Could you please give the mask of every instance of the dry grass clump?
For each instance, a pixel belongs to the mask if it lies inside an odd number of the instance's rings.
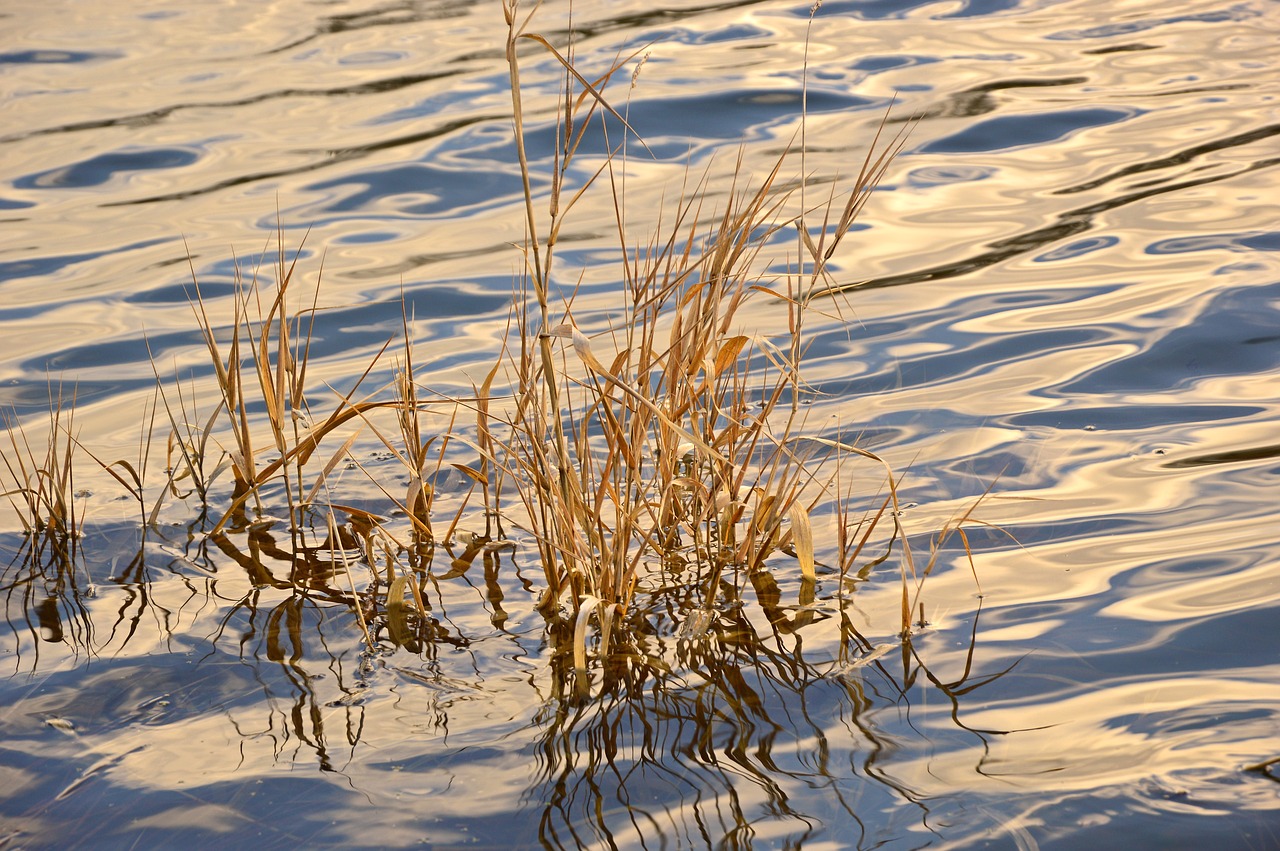
[[[442,546],[454,576],[480,554],[510,546],[503,523],[523,527],[535,542],[544,582],[538,608],[570,646],[576,683],[586,687],[589,649],[607,659],[661,595],[679,596],[686,636],[700,636],[749,585],[767,608],[776,611],[776,559],[783,552],[800,572],[799,610],[814,606],[820,570],[839,579],[839,594],[885,559],[896,540],[902,547],[902,634],[909,635],[921,585],[939,557],[937,546],[918,575],[898,520],[897,481],[886,463],[867,450],[807,432],[804,415],[805,320],[816,298],[831,290],[827,265],[904,140],[875,138],[847,194],[810,209],[801,175],[786,179],[787,152],[752,186],[739,162],[729,190],[714,210],[705,181],[685,190],[658,230],[637,245],[626,228],[623,139],[609,140],[606,116],[638,139],[605,90],[631,56],[589,80],[576,68],[571,48],[563,52],[530,28],[533,15],[504,0],[515,137],[523,184],[526,236],[507,346],[468,398],[424,398],[406,315],[399,348],[390,339],[346,393],[329,390],[324,414],[306,372],[318,315],[316,291],[296,305],[297,267],[279,247],[271,283],[261,265],[248,277],[237,276],[231,321],[219,325],[195,286],[193,304],[218,387],[212,398],[175,380],[159,401],[168,423],[166,476],[148,511],[145,437],[138,463],[96,461],[135,496],[146,524],[154,523],[167,500],[195,498],[204,507],[222,504],[207,526],[209,536],[266,584],[308,588],[344,576],[348,590],[332,598],[350,604],[369,643],[384,635],[397,645],[413,646],[432,637],[423,590]],[[626,321],[615,325],[574,311],[572,293],[558,293],[553,283],[560,228],[586,192],[608,192],[614,206]],[[23,431],[12,424],[5,464],[17,486],[7,492],[29,533],[59,540],[74,538],[71,409],[56,401],[47,458],[37,464]],[[525,45],[553,56],[563,74],[549,192],[534,194],[520,69]],[[338,478],[353,471],[368,477],[386,499],[380,512],[343,502]],[[836,513],[833,564],[819,565],[812,516],[821,505]],[[570,177],[587,133],[603,133],[607,151],[580,186]],[[882,485],[872,501],[856,500],[849,461],[871,462]],[[398,470],[391,478],[358,462],[351,449],[360,440],[374,442]],[[767,248],[793,232],[791,272],[766,274]],[[772,335],[751,329],[743,306],[763,298],[779,323]],[[432,485],[445,472],[463,475],[470,489],[441,505]],[[265,547],[289,554],[289,577],[276,577],[262,565]],[[964,530],[968,513],[941,529],[937,543]],[[263,530],[282,525],[291,542],[284,550]],[[226,536],[242,533],[246,545],[233,547]],[[392,378],[365,390],[372,375]]]
[[[622,61],[591,81],[519,16],[516,3],[505,3],[517,149],[525,181],[525,300],[519,322],[521,345],[515,359],[516,404],[508,423],[517,483],[538,544],[547,584],[544,611],[562,601],[575,619],[575,669],[583,673],[588,619],[598,623],[600,654],[608,655],[612,632],[655,567],[680,564],[698,590],[688,623],[694,631],[710,623],[721,590],[766,570],[766,561],[780,549],[793,553],[810,589],[817,575],[810,513],[821,501],[846,506],[834,473],[823,474],[821,460],[834,457],[836,471],[849,454],[880,462],[872,453],[839,442],[803,439],[801,360],[805,314],[825,280],[827,264],[904,139],[872,146],[843,204],[825,204],[816,229],[804,207],[803,191],[780,189],[785,153],[756,187],[745,187],[740,161],[723,209],[706,211],[704,185],[676,203],[669,225],[642,246],[633,246],[625,227],[626,201],[616,147],[583,186],[570,187],[570,170],[584,134],[596,118],[607,139],[604,113],[631,129],[603,93]],[[617,216],[621,267],[628,322],[590,337],[576,323],[570,301],[553,319],[551,284],[554,253],[561,224],[591,183],[607,180]],[[536,199],[531,188],[520,82],[520,45],[532,41],[557,59],[564,73],[549,194]],[[784,346],[742,331],[741,309],[751,297],[773,299],[786,314]],[[884,465],[888,496],[858,536],[842,514],[840,571],[851,569],[887,509],[896,522],[896,482]],[[804,258],[788,275],[765,277],[760,254],[776,235],[795,229],[798,255]],[[785,212],[798,199],[801,213]]]
[[[2,414],[8,440],[8,450],[0,453],[12,487],[1,494],[9,503],[25,537],[29,560],[65,563],[73,561],[77,550],[84,509],[83,504],[78,517],[75,504],[75,457],[76,451],[74,391],[68,399],[60,382],[56,387],[50,384],[50,407],[43,453],[33,447],[23,425],[16,415]]]

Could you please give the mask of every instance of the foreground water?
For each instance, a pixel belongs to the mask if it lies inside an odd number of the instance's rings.
[[[994,483],[979,516],[1005,531],[972,528],[980,593],[962,555],[951,551],[923,589],[928,627],[900,642],[895,568],[876,570],[841,607],[829,579],[810,613],[749,598],[734,626],[703,642],[678,642],[656,611],[650,652],[664,663],[582,703],[561,695],[537,601],[536,551],[526,545],[433,574],[434,641],[368,653],[348,607],[266,582],[254,561],[281,544],[269,529],[215,539],[195,507],[174,498],[144,536],[133,504],[109,478],[86,470],[77,486],[89,530],[73,565],[32,564],[15,520],[6,517],[0,742],[0,831],[14,847],[254,846],[741,847],[1273,847],[1280,843],[1280,787],[1267,761],[1280,757],[1280,529],[1274,509],[1280,313],[1275,2],[843,2],[821,8],[808,46],[807,166],[816,187],[851,177],[890,102],[894,123],[920,117],[901,156],[836,261],[846,301],[811,327],[812,428],[856,435],[906,474],[904,524],[920,541]],[[428,385],[465,394],[483,375],[503,336],[522,227],[499,8],[462,2],[34,5],[9,15],[0,67],[0,216],[1,399],[38,435],[51,379],[76,386],[76,427],[91,452],[134,458],[155,374],[210,377],[189,302],[190,258],[211,314],[229,318],[236,255],[247,269],[280,228],[308,282],[324,274],[311,378],[345,389],[400,326],[403,292]],[[725,197],[735,157],[759,175],[798,131],[809,7],[778,2],[650,6],[614,1],[575,7],[578,62],[601,71],[621,52],[648,51],[628,113],[650,150],[628,156],[628,222],[637,235],[653,228],[687,173],[710,173],[708,210]],[[578,315],[619,319],[611,201],[588,198],[562,238],[564,287],[578,286]],[[531,122],[547,136],[559,79],[551,63],[530,55]],[[564,43],[565,7],[542,10],[543,31]],[[343,501],[376,504],[380,495],[348,476]],[[795,600],[796,568],[782,565],[780,600]]]

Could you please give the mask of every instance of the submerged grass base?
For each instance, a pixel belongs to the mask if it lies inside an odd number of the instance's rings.
[[[899,523],[898,484],[890,467],[868,450],[810,432],[804,418],[805,327],[815,301],[839,289],[826,266],[904,141],[901,134],[882,145],[878,132],[848,193],[815,207],[807,201],[803,142],[798,174],[784,180],[790,149],[754,184],[737,166],[723,207],[711,210],[706,180],[680,196],[657,231],[638,242],[627,229],[624,146],[610,138],[606,117],[635,132],[604,94],[622,59],[593,80],[577,70],[571,44],[557,50],[510,1],[504,4],[516,145],[523,182],[526,231],[506,345],[468,397],[425,396],[406,315],[400,341],[387,343],[345,394],[325,391],[307,379],[310,343],[318,321],[319,285],[306,300],[296,297],[298,270],[279,243],[272,275],[260,267],[238,279],[230,317],[216,317],[194,282],[193,305],[217,383],[194,386],[156,374],[160,392],[134,459],[101,459],[79,444],[69,401],[56,398],[43,459],[13,422],[4,464],[13,483],[6,493],[32,542],[21,561],[74,569],[73,457],[80,451],[136,499],[143,528],[156,523],[164,506],[177,502],[199,505],[208,539],[243,566],[256,585],[299,589],[350,606],[370,647],[385,641],[414,650],[439,639],[423,589],[515,546],[507,530],[523,530],[538,553],[540,610],[579,691],[587,687],[592,660],[643,660],[632,648],[653,610],[675,611],[685,637],[698,639],[753,598],[771,621],[798,630],[825,604],[839,609],[856,584],[900,547],[902,636],[911,635],[921,589],[946,539],[974,521],[970,510],[942,526],[926,564],[918,567]],[[617,326],[575,312],[573,294],[555,287],[555,250],[563,222],[587,191],[607,192],[617,213],[618,282],[628,320]],[[527,146],[520,67],[525,46],[553,56],[563,74],[550,192],[535,195]],[[607,150],[583,185],[571,185],[580,144],[588,133],[603,133]],[[381,507],[344,502],[340,476],[365,475],[385,498]],[[743,305],[761,298],[767,301],[779,325],[763,334],[744,328]],[[397,465],[395,474],[360,463],[352,449],[371,440]],[[156,419],[167,426],[164,474],[149,471]],[[799,573],[797,599],[783,605],[777,571]],[[815,541],[814,513],[833,511],[832,540]],[[469,484],[444,500],[434,485],[448,472]],[[780,236],[794,232],[790,265],[770,252]],[[854,462],[874,471],[869,497],[854,473]],[[819,579],[837,589],[827,602],[817,600]]]

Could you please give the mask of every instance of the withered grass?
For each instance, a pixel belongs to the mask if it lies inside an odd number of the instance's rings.
[[[324,551],[335,573],[345,575],[355,615],[366,640],[413,647],[428,610],[422,591],[446,551],[449,571],[464,570],[478,554],[512,547],[508,527],[518,527],[533,543],[542,579],[538,607],[557,635],[568,636],[576,681],[586,684],[592,658],[607,660],[627,639],[643,600],[680,588],[686,637],[706,632],[729,597],[768,586],[775,569],[799,572],[798,609],[813,606],[819,581],[832,580],[842,593],[900,549],[902,635],[912,632],[923,584],[952,534],[970,551],[964,527],[977,522],[970,508],[938,530],[927,563],[919,571],[901,527],[896,473],[872,451],[816,433],[805,420],[805,324],[818,298],[835,310],[838,285],[827,266],[905,141],[904,132],[884,139],[882,123],[848,189],[809,204],[802,140],[799,175],[790,174],[790,147],[763,174],[751,176],[739,158],[727,192],[714,196],[705,178],[687,183],[652,233],[637,241],[627,226],[626,151],[644,140],[608,95],[610,82],[638,57],[624,56],[590,79],[580,71],[570,43],[559,48],[532,28],[536,12],[505,0],[506,49],[525,229],[506,345],[466,398],[426,395],[406,313],[398,345],[390,339],[344,393],[317,389],[306,373],[318,319],[318,288],[298,297],[299,272],[277,233],[275,259],[237,277],[229,321],[213,316],[193,272],[192,306],[217,383],[212,397],[155,367],[160,394],[151,415],[167,421],[165,481],[145,494],[151,431],[143,437],[137,461],[92,459],[136,499],[145,525],[156,522],[165,503],[194,499],[209,512],[208,535],[248,529],[283,510],[295,553]],[[44,550],[75,540],[73,404],[58,393],[52,408],[46,454],[38,457],[21,425],[9,419],[4,465],[14,485],[3,494]],[[627,321],[611,323],[574,310],[574,293],[557,288],[557,245],[563,225],[589,192],[607,193],[615,212],[619,282]],[[521,72],[531,54],[552,58],[562,79],[549,189],[537,193]],[[386,502],[378,512],[343,501],[341,478],[367,476]],[[398,467],[392,478],[354,458],[352,447],[373,440]],[[433,485],[446,472],[464,477],[469,489],[442,510]],[[600,134],[606,145],[582,183],[573,183],[587,134]],[[767,334],[753,329],[744,306],[759,300],[778,323]],[[816,541],[813,518],[818,510],[835,511],[835,540]],[[314,572],[297,558],[286,582],[306,584]],[[784,234],[792,264],[781,274],[775,245]],[[371,591],[353,575],[357,564],[375,576]]]

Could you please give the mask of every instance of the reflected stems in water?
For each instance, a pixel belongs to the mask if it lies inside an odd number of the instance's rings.
[[[688,845],[706,847],[747,844],[759,830],[776,839],[778,821],[794,827],[789,842],[798,844],[825,824],[821,813],[804,811],[805,799],[788,794],[792,784],[827,790],[826,801],[860,828],[859,803],[869,782],[919,809],[921,827],[929,830],[927,795],[903,785],[881,767],[902,749],[893,732],[879,729],[878,715],[891,709],[890,720],[911,709],[911,692],[922,680],[949,698],[956,727],[979,737],[1001,731],[974,730],[960,721],[962,700],[1005,675],[1011,667],[990,675],[973,676],[977,614],[962,676],[951,682],[932,672],[910,637],[901,640],[904,671],[894,676],[842,610],[839,621],[842,644],[861,660],[852,664],[806,661],[801,640],[803,625],[775,618],[762,633],[739,606],[720,612],[700,637],[660,639],[655,636],[606,668],[598,694],[588,701],[578,696],[567,661],[551,667],[560,687],[539,717],[538,776],[523,796],[526,807],[542,807],[538,840],[547,848],[626,844],[627,837],[680,834]],[[853,739],[834,742],[827,722],[838,715]],[[834,755],[862,756],[854,775]],[[875,846],[864,833],[857,847]],[[889,687],[873,687],[867,675]]]

